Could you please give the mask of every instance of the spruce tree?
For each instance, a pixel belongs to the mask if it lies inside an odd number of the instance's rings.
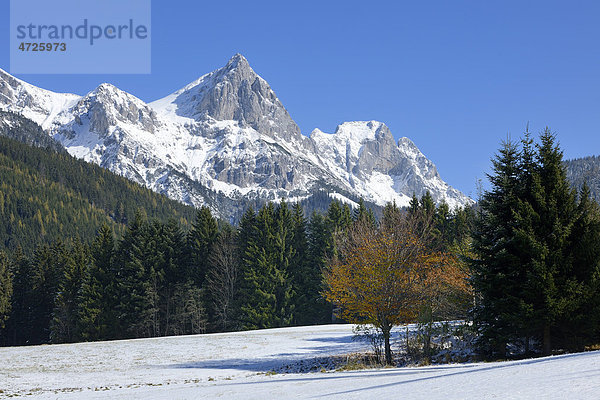
[[[6,318],[7,319],[10,314],[11,308],[11,302],[13,290],[12,279],[12,275],[10,268],[9,260],[6,254],[2,251],[0,251],[0,332],[4,331]],[[0,343],[4,342],[3,337],[5,335],[0,334]]]
[[[533,207],[538,210],[540,220],[537,235],[542,246],[542,257],[535,262],[533,272],[530,278],[534,292],[539,295],[534,303],[534,319],[539,322],[542,335],[544,354],[550,354],[552,347],[552,328],[558,318],[567,311],[567,304],[562,290],[567,283],[565,279],[570,275],[572,267],[571,258],[568,254],[569,239],[576,215],[575,193],[567,181],[565,168],[562,161],[562,153],[555,141],[555,136],[547,127],[540,137],[540,143],[537,147],[537,156],[539,183],[535,189]]]
[[[294,293],[290,271],[290,265],[296,255],[294,245],[294,230],[292,214],[286,202],[282,199],[276,210],[274,224],[274,246],[273,250],[275,259],[273,275],[275,282],[275,293],[276,305],[275,303],[276,323],[279,326],[288,326],[292,323],[294,315],[294,304],[293,299]]]
[[[116,330],[117,338],[126,338],[141,337],[147,335],[146,312],[149,306],[147,302],[146,271],[144,267],[147,247],[147,225],[142,216],[138,211],[135,216],[134,220],[127,229],[120,243],[116,259],[117,267],[116,297],[119,302],[115,305],[116,319]]]
[[[66,256],[66,247],[62,242],[58,241],[50,246],[44,245],[37,249],[35,253],[31,264],[32,268],[31,286],[31,311],[29,324],[31,324],[31,336],[27,339],[29,344],[37,344],[48,343],[50,340],[50,325],[54,312],[56,294],[58,290],[62,276],[62,263]]]
[[[269,203],[261,209],[256,217],[252,239],[248,243],[242,261],[244,265],[242,278],[241,291],[242,305],[240,309],[242,317],[242,329],[256,329],[273,327],[275,319],[275,298],[273,276],[275,267],[273,261],[273,239],[274,209],[273,204]]]
[[[216,219],[212,215],[208,207],[203,206],[198,212],[192,228],[188,234],[188,240],[190,251],[190,275],[194,283],[198,286],[202,286],[209,267],[208,263],[210,250],[217,239],[218,235],[218,227]]]
[[[301,325],[305,324],[305,316],[307,313],[307,306],[308,306],[306,289],[303,284],[304,279],[308,266],[308,245],[306,219],[302,208],[298,202],[293,207],[292,221],[293,241],[292,240],[293,255],[290,261],[289,274],[294,294],[293,298],[294,310],[294,319],[293,324],[297,325]]]
[[[13,289],[11,300],[11,309],[10,316],[6,324],[6,340],[9,345],[24,345],[30,343],[33,333],[33,273],[31,262],[24,254],[20,246],[13,255],[13,259],[11,265],[11,273],[13,277],[12,285]]]
[[[474,323],[480,334],[479,347],[481,352],[490,356],[506,356],[506,344],[515,338],[516,330],[512,313],[519,306],[519,293],[515,293],[513,272],[519,269],[520,260],[515,254],[514,214],[518,204],[519,176],[519,152],[516,143],[509,141],[503,142],[498,154],[492,159],[493,171],[488,177],[491,184],[491,190],[485,193],[480,201],[480,212],[473,238],[473,246],[477,256],[472,262],[472,283],[479,296],[474,312]]]
[[[104,340],[118,337],[115,327],[117,322],[114,312],[117,300],[116,284],[117,276],[115,269],[115,245],[113,232],[108,225],[104,223],[91,246],[91,258],[88,270],[83,281],[80,299],[79,318],[79,333],[82,339],[86,341]]]
[[[79,306],[82,284],[87,271],[89,259],[88,252],[84,245],[76,240],[71,249],[67,250],[62,254],[59,261],[62,266],[62,274],[56,297],[52,318],[50,325],[50,338],[53,343],[67,343],[79,340],[78,329],[78,321],[80,313]]]
[[[579,194],[577,209],[577,217],[572,229],[569,248],[572,256],[572,271],[566,279],[562,292],[567,306],[557,325],[557,334],[561,345],[572,351],[583,350],[586,345],[597,343],[600,338],[600,245],[600,206],[592,199],[588,186],[584,184]]]
[[[530,350],[531,338],[537,339],[543,353],[548,355],[555,348],[582,348],[598,331],[599,314],[594,311],[599,303],[598,278],[600,251],[595,250],[600,231],[597,206],[589,201],[589,192],[583,190],[578,201],[567,180],[561,151],[552,132],[547,127],[540,137],[540,143],[535,146],[528,131],[521,143],[521,151],[512,143],[505,143],[494,162],[494,170],[490,177],[492,190],[485,193],[480,204],[481,210],[474,237],[474,249],[478,256],[473,262],[473,284],[481,299],[475,310],[475,321],[481,333],[481,347],[490,355],[505,356],[506,343],[523,344],[525,352]]]
[[[322,294],[323,288],[322,284],[323,278],[323,271],[326,266],[329,259],[334,256],[334,247],[333,234],[331,228],[332,226],[328,219],[316,212],[312,213],[308,226],[308,259],[306,271],[302,278],[302,292],[306,299],[306,304],[305,323],[310,324],[315,324],[331,322],[332,309],[330,304],[326,302]]]
[[[177,223],[173,220],[169,220],[166,225],[163,225],[160,234],[159,245],[163,263],[160,268],[162,272],[163,276],[162,286],[159,292],[159,304],[160,322],[161,330],[160,334],[167,335],[172,333],[172,321],[177,318],[174,312],[174,299],[176,290],[181,285],[191,281],[189,276],[186,275],[187,271],[186,267],[186,243],[185,236]]]
[[[363,199],[361,198],[358,203],[358,207],[354,209],[353,221],[361,221],[365,220],[369,222],[372,226],[376,226],[376,221],[373,212],[370,208],[367,208],[365,204]]]

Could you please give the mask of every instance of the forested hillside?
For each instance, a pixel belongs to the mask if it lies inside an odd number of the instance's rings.
[[[581,158],[564,161],[567,173],[567,178],[578,191],[582,188],[584,183],[586,183],[590,191],[591,196],[597,201],[600,201],[600,156],[590,156]]]
[[[376,224],[374,214],[361,203],[354,211],[335,200],[324,214],[314,212],[308,219],[299,204],[291,206],[282,201],[276,205],[270,202],[259,210],[248,209],[237,229],[217,221],[206,206],[199,210],[189,231],[185,233],[176,221],[150,221],[137,212],[121,236],[116,236],[108,225],[104,225],[92,241],[84,242],[77,237],[38,246],[31,257],[16,251],[8,257],[0,250],[0,285],[5,289],[0,294],[0,345],[15,345],[145,337],[265,328],[326,323],[332,320],[332,306],[322,295],[322,272],[336,252],[336,237],[357,223]],[[431,196],[426,195],[420,201],[415,198],[410,212],[424,215],[432,223],[430,231],[436,247],[442,249],[465,238],[474,214],[462,208],[451,214],[446,206],[435,207]]]
[[[20,246],[27,253],[41,243],[49,243],[59,239],[76,237],[83,241],[92,240],[102,224],[106,223],[119,234],[132,219],[137,209],[141,209],[149,217],[164,221],[173,218],[184,227],[188,226],[195,213],[194,208],[178,203],[95,165],[78,160],[64,153],[59,153],[51,149],[32,147],[9,138],[0,136],[0,249],[13,250]],[[24,133],[20,138],[34,138]]]
[[[16,113],[4,111],[0,110],[0,136],[2,136],[17,140],[22,143],[38,147],[51,149],[57,152],[67,153],[63,146],[52,138],[35,122]]]

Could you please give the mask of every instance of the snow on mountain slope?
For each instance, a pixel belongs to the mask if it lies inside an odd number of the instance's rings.
[[[412,195],[422,196],[428,190],[437,201],[443,199],[452,207],[462,206],[469,203],[469,199],[457,190],[452,188],[441,179],[434,164],[423,155],[410,139],[403,137],[396,144],[390,131],[386,125],[377,121],[356,121],[344,123],[338,126],[334,134],[328,134],[316,129],[311,134],[321,158],[329,170],[333,171],[340,180],[347,181],[359,195],[377,204],[383,205],[387,202],[395,201],[400,206],[408,206]]]
[[[209,117],[218,121],[238,121],[242,127],[248,126],[263,134],[277,138],[284,138],[288,141],[304,141],[297,126],[266,81],[256,74],[247,61],[241,54],[235,54],[224,67],[205,75],[178,91],[164,98],[151,103],[150,106],[168,116],[192,119],[198,121],[203,120]]]
[[[149,104],[109,84],[103,84],[83,97],[67,94],[58,94],[37,88],[0,71],[0,108],[15,111],[39,123],[73,155],[98,164],[170,197],[196,206],[207,205],[218,215],[228,217],[242,209],[245,201],[276,200],[280,198],[306,198],[317,191],[324,190],[339,198],[363,197],[368,201],[381,205],[394,200],[400,205],[407,205],[412,194],[421,195],[428,189],[436,201],[446,201],[451,207],[470,204],[471,200],[442,181],[434,165],[405,137],[396,144],[390,131],[384,124],[376,121],[343,123],[331,136],[316,129],[310,137],[305,137],[266,81],[256,74],[242,55],[236,54],[224,67],[205,75],[174,93]]]
[[[6,111],[10,111],[19,113],[39,124],[45,129],[49,128],[56,115],[62,111],[67,109],[80,99],[80,96],[73,94],[56,93],[33,86],[12,76],[0,69],[0,109]]]
[[[283,371],[285,365],[317,365],[313,359],[368,350],[368,342],[353,341],[352,325],[322,325],[229,333],[71,344],[0,348],[3,366],[0,372],[0,398],[25,397],[33,399],[186,399],[211,398],[276,399],[301,398],[366,399],[396,398],[400,394],[411,399],[435,400],[460,399],[597,399],[600,392],[600,351],[505,362],[474,363],[334,372],[288,373],[267,374],[274,370]],[[405,329],[401,327],[393,332],[395,350],[403,341]]]

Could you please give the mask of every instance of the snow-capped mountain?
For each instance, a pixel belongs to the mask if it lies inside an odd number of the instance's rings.
[[[0,108],[5,111],[11,111],[21,114],[37,123],[45,129],[49,128],[50,125],[58,113],[71,107],[81,96],[70,94],[56,93],[36,87],[20,80],[8,74],[0,68]]]
[[[448,185],[440,177],[435,167],[408,138],[402,138],[396,143],[386,124],[374,121],[343,122],[332,135],[315,129],[309,137],[304,136],[266,81],[256,74],[242,55],[237,54],[222,68],[205,75],[171,95],[148,104],[110,84],[103,84],[84,96],[54,93],[23,82],[0,70],[0,109],[17,112],[38,123],[73,155],[102,166],[170,197],[196,206],[209,205],[218,215],[229,216],[238,212],[246,201],[276,200],[280,198],[303,199],[325,189],[333,198],[362,198],[380,206],[393,199],[400,205],[407,205],[413,193],[419,196],[429,190],[436,201],[446,201],[451,207],[469,204],[473,201]]]

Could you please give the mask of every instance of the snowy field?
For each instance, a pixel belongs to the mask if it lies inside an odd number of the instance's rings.
[[[407,399],[600,399],[600,351],[511,362],[438,365],[428,367],[394,368],[344,372],[317,372],[301,373],[282,373],[287,366],[309,365],[328,356],[345,354],[368,349],[368,344],[354,341],[351,325],[327,325],[323,326],[277,329],[234,333],[90,343],[7,348],[0,348],[0,398],[25,397],[29,399],[259,399],[331,398],[356,399],[402,398]]]

